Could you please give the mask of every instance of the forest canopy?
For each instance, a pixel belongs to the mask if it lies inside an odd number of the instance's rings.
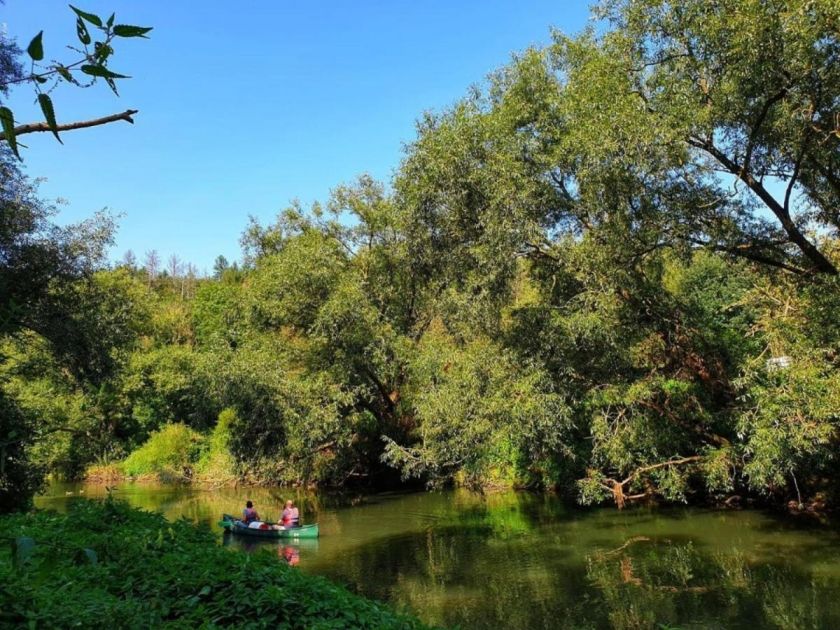
[[[174,257],[166,270],[155,251],[108,265],[102,257],[113,230],[105,218],[63,231],[51,225],[46,207],[6,150],[3,161],[0,337],[0,501],[4,510],[23,505],[39,485],[39,470],[68,478],[148,475],[166,479],[379,486],[406,482],[553,488],[579,502],[720,501],[752,496],[778,503],[835,497],[840,415],[840,50],[840,8],[831,0],[680,2],[608,0],[596,8],[601,27],[573,36],[555,32],[551,46],[524,51],[451,108],[424,115],[392,181],[380,183],[364,175],[308,209],[293,204],[268,225],[255,221],[244,228],[242,265],[218,258],[212,277],[202,278]]]

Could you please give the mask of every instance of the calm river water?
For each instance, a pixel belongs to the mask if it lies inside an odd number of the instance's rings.
[[[283,489],[220,488],[210,489],[125,484],[117,487],[115,495],[138,507],[159,511],[169,518],[183,517],[212,526],[223,543],[245,551],[265,548],[303,571],[328,577],[363,595],[388,602],[435,625],[469,628],[840,628],[840,531],[822,526],[808,526],[755,511],[720,511],[693,509],[572,510],[552,496],[510,492],[479,494],[459,490],[435,493],[344,495],[303,494]],[[248,543],[226,536],[216,524],[223,512],[239,513],[246,499],[252,499],[263,517],[276,518],[283,498],[296,499],[305,522],[319,522],[321,539],[290,546],[274,542]],[[103,497],[104,487],[53,484],[37,505],[61,510],[78,497]]]

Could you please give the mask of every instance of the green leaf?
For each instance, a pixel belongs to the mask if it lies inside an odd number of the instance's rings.
[[[141,27],[129,25],[117,25],[113,27],[113,32],[116,36],[125,37],[145,37],[147,33],[154,29],[151,27]]]
[[[70,71],[63,65],[59,65],[54,68],[59,74],[62,78],[71,83],[76,83]]]
[[[38,99],[41,109],[50,128],[53,134],[58,141],[63,144],[59,136],[58,132],[56,119],[53,105],[51,99],[48,94],[40,93],[38,95]]]
[[[95,42],[95,49],[94,56],[100,64],[104,63],[113,52],[113,48],[109,45],[101,42]]]
[[[106,27],[110,28],[113,26],[115,19],[115,13],[112,13],[110,17],[108,19],[106,23]]]
[[[30,537],[22,536],[17,538],[12,541],[13,561],[14,568],[20,568],[30,559],[34,551],[35,545],[35,541]]]
[[[0,107],[0,121],[6,139],[15,155],[20,159],[21,159],[14,130],[14,116],[11,110],[7,107]]]
[[[102,20],[97,15],[85,12],[77,8],[72,5],[69,5],[72,10],[76,13],[78,17],[85,20],[94,25],[98,27],[102,27]]]
[[[116,84],[113,79],[107,77],[104,79],[109,86],[115,94],[117,96],[119,96],[119,93]]]
[[[131,78],[130,77],[113,72],[101,65],[84,65],[80,67],[82,72],[91,76],[112,79]]]
[[[40,31],[31,41],[27,49],[27,52],[34,62],[42,60],[44,56],[43,43],[42,41],[43,31]]]
[[[84,22],[81,18],[77,18],[76,26],[77,28],[77,35],[79,39],[82,44],[87,45],[91,43],[91,38],[87,28]]]

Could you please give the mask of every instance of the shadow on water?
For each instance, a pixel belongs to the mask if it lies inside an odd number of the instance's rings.
[[[185,518],[210,525],[233,553],[265,549],[302,571],[326,576],[361,594],[389,602],[433,624],[471,628],[840,628],[840,537],[835,529],[791,522],[759,511],[732,512],[685,508],[656,510],[570,509],[550,495],[505,492],[478,494],[462,491],[431,493],[390,493],[369,496],[301,493],[284,489],[155,487],[126,485],[117,488],[115,495],[136,506],[160,511],[170,518]],[[223,512],[237,512],[247,498],[253,500],[261,512],[273,518],[286,497],[301,505],[304,521],[319,523],[322,538],[312,541],[263,541],[222,534],[215,523]],[[55,486],[37,502],[42,507],[64,508],[69,501],[106,494],[93,486]]]

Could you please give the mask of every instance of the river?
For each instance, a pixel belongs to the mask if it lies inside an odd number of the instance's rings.
[[[551,495],[505,492],[479,494],[466,491],[356,495],[310,494],[287,489],[209,488],[120,484],[113,494],[135,506],[208,525],[218,532],[220,542],[239,552],[265,548],[304,572],[325,576],[365,596],[388,602],[434,625],[474,628],[840,628],[840,532],[830,527],[797,522],[758,511],[724,511],[694,508],[573,510]],[[319,522],[321,539],[290,545],[274,542],[246,543],[223,532],[217,523],[222,513],[239,513],[246,499],[251,499],[264,517],[275,518],[285,497],[298,502],[304,522]],[[54,483],[36,502],[39,507],[64,510],[70,501],[105,496],[104,486]]]

